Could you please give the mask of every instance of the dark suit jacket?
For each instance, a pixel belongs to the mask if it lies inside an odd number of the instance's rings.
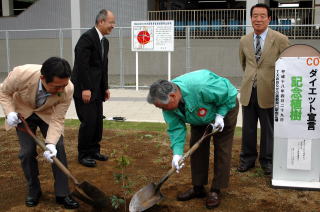
[[[77,43],[75,50],[75,59],[74,66],[72,74],[71,79],[74,85],[74,97],[82,99],[82,90],[91,90],[91,101],[100,100],[104,100],[105,92],[108,88],[108,59],[109,43],[107,39],[105,39],[104,46],[104,58],[102,58],[101,44],[100,42],[99,35],[94,27],[82,34]]]

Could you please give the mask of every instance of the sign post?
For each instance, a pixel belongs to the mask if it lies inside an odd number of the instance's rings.
[[[136,51],[136,75],[138,75],[138,51],[149,51],[168,52],[168,78],[170,81],[171,73],[171,51],[174,51],[174,20],[167,20],[165,21],[131,21],[131,32],[132,36],[131,37],[132,51]],[[136,90],[138,90],[138,76],[136,76]]]

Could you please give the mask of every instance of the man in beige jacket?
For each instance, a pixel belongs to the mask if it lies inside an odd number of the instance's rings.
[[[257,4],[252,7],[250,12],[252,25],[254,32],[242,37],[240,41],[240,61],[244,74],[240,91],[240,101],[242,105],[243,117],[242,140],[242,150],[240,154],[240,164],[238,168],[238,172],[244,172],[255,166],[255,162],[258,155],[257,150],[257,122],[260,121],[261,130],[260,143],[260,148],[259,161],[265,175],[270,175],[272,170],[273,134],[273,117],[274,95],[274,83],[275,63],[282,51],[289,46],[288,38],[284,35],[267,27],[271,19],[270,12],[270,8],[264,4]]]
[[[65,115],[72,99],[73,91],[73,86],[70,80],[71,70],[70,66],[66,60],[55,57],[51,57],[44,62],[42,66],[29,64],[16,67],[9,74],[0,87],[0,102],[6,116],[6,128],[7,130],[15,126],[19,126],[21,122],[16,114],[19,113],[25,118],[32,131],[35,133],[38,126],[46,141],[46,147],[51,151],[45,151],[43,155],[46,159],[52,163],[51,157],[55,156],[67,167],[67,161],[63,141],[64,121]],[[37,205],[42,194],[40,184],[38,177],[39,173],[37,159],[36,144],[31,136],[24,132],[17,129],[20,147],[19,157],[21,161],[21,165],[28,184],[28,194],[25,202],[27,207],[32,207]],[[54,164],[52,164],[52,169],[55,180],[54,184],[57,203],[63,204],[65,208],[70,209],[78,208],[79,204],[69,196],[68,179],[66,175]]]

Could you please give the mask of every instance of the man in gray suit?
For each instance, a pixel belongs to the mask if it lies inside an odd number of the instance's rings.
[[[240,164],[237,170],[241,172],[247,171],[255,166],[255,162],[258,155],[257,150],[257,123],[259,119],[261,128],[259,161],[265,175],[270,175],[272,171],[273,135],[273,117],[274,95],[274,77],[275,63],[282,51],[290,45],[287,36],[268,28],[271,19],[270,12],[270,8],[264,4],[257,4],[252,7],[250,12],[251,20],[254,32],[242,37],[240,41],[240,62],[243,68],[244,74],[240,91],[240,101],[242,105],[243,118],[242,139],[242,149],[240,155]]]

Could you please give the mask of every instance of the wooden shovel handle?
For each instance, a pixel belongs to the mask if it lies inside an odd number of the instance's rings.
[[[46,146],[44,142],[40,141],[34,134],[30,128],[28,124],[25,119],[24,119],[20,113],[18,113],[18,117],[22,122],[24,124],[24,128],[21,127],[17,127],[17,129],[18,129],[25,132],[31,136],[33,138],[37,145],[38,145],[45,151],[50,151]],[[79,182],[71,173],[61,162],[58,158],[54,157],[52,157],[53,162],[60,168],[62,172],[63,172],[69,177],[73,180],[76,185],[79,185]]]
[[[208,125],[202,137],[186,152],[180,160],[179,163],[180,166],[197,148],[198,148],[203,141],[204,140],[210,136],[211,136],[217,132],[218,132],[219,128],[214,128],[212,132],[210,132],[212,126],[210,125]],[[175,166],[173,166],[167,173],[164,177],[162,177],[160,181],[158,183],[155,189],[157,191],[161,186],[176,170]]]

